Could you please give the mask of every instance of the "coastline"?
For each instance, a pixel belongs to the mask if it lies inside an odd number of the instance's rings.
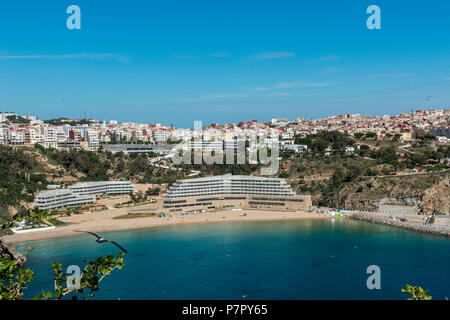
[[[450,218],[446,224],[437,222],[433,224],[429,224],[425,225],[423,221],[423,216],[401,215],[394,215],[379,213],[354,213],[349,216],[350,220],[351,219],[385,225],[416,232],[438,236],[450,238]],[[407,219],[408,220],[403,222],[398,219],[401,218]],[[396,220],[392,220],[390,216],[396,217]]]
[[[213,212],[208,212],[185,216],[179,215],[163,218],[155,216],[123,218],[128,214],[134,211],[152,210],[145,205],[138,208],[126,208],[110,209],[99,212],[91,212],[80,215],[58,218],[69,225],[48,230],[38,231],[28,233],[8,235],[1,239],[8,244],[81,235],[83,230],[98,233],[116,231],[139,229],[186,224],[196,224],[243,221],[272,221],[318,219],[329,219],[338,218],[329,215],[299,211],[249,210],[228,210]],[[450,238],[450,217],[447,225],[439,222],[431,225],[423,225],[423,216],[399,215],[394,215],[397,219],[393,221],[388,214],[378,213],[355,212],[345,217],[350,219],[370,222],[399,228],[411,231],[423,233]],[[408,221],[401,222],[398,218],[406,218]]]
[[[183,216],[179,215],[168,218],[163,218],[154,216],[116,219],[126,214],[124,208],[121,209],[111,209],[106,211],[60,218],[60,220],[69,224],[68,226],[58,227],[54,229],[23,234],[16,234],[4,236],[2,240],[9,244],[39,240],[81,235],[81,231],[87,231],[99,233],[104,232],[150,228],[175,225],[244,221],[265,221],[288,220],[319,219],[327,219],[336,218],[324,214],[310,213],[298,211],[245,210],[231,210],[215,212],[207,212],[194,215]]]

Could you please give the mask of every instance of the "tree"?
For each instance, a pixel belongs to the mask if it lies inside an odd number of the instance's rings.
[[[289,173],[287,172],[283,172],[279,174],[279,177],[282,178],[288,178],[289,177]]]
[[[14,260],[7,257],[2,257],[0,260],[0,300],[17,300],[22,299],[23,295],[23,289],[27,289],[27,283],[32,281],[34,276],[34,272],[29,269],[24,268],[19,266],[18,262]]]
[[[116,269],[121,269],[124,265],[124,253],[120,252],[116,258],[112,255],[108,255],[104,258],[100,257],[94,260],[88,262],[84,259],[85,266],[79,279],[75,279],[67,276],[67,274],[62,271],[62,265],[58,263],[51,264],[54,271],[54,293],[41,291],[43,292],[41,294],[34,298],[34,300],[48,300],[52,299],[59,300],[70,294],[75,293],[72,297],[73,301],[78,299],[78,294],[83,294],[88,291],[84,298],[93,297],[95,292],[99,290],[99,285],[101,281],[113,271]],[[70,286],[67,285],[71,282],[72,282]]]
[[[397,164],[397,157],[395,148],[391,147],[386,147],[388,148],[380,148],[379,150],[375,151],[374,151],[372,155],[374,159],[377,159],[378,163],[383,164],[383,163],[395,165]]]
[[[402,292],[407,293],[411,295],[408,299],[409,300],[431,300],[432,298],[432,296],[427,295],[427,294],[429,290],[424,290],[420,287],[416,286],[413,286],[406,284],[406,289],[401,289]]]
[[[50,300],[52,299],[59,300],[71,294],[74,300],[78,299],[78,295],[84,295],[84,298],[93,297],[95,292],[100,289],[99,285],[101,281],[115,270],[120,269],[124,266],[124,253],[120,252],[116,257],[109,255],[89,261],[84,260],[85,266],[79,278],[74,278],[62,271],[62,265],[59,263],[53,263],[52,268],[54,272],[54,292],[43,292],[34,298],[34,300]],[[15,300],[22,299],[23,295],[23,290],[27,288],[27,283],[33,280],[35,273],[30,270],[18,265],[17,261],[7,257],[0,258],[0,300]]]
[[[146,192],[146,196],[155,195],[159,195],[159,194],[161,190],[159,187],[155,187],[157,188],[148,188]]]
[[[359,155],[363,157],[368,156],[370,155],[370,151],[371,151],[369,146],[367,145],[361,145],[358,151]]]
[[[137,197],[135,196],[133,192],[130,192],[129,195],[131,199],[132,202],[137,203],[138,201]]]
[[[377,137],[377,133],[375,132],[366,132],[365,137],[369,139],[376,139]]]
[[[30,123],[30,120],[24,118],[20,116],[15,115],[11,115],[6,117],[7,121],[11,123],[26,124]]]

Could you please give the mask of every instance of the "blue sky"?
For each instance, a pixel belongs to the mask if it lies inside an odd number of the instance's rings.
[[[407,112],[412,108],[448,108],[450,104],[450,0],[421,1],[410,0],[370,1],[361,0],[269,1],[226,0],[190,1],[47,0],[35,1],[15,0],[0,2],[0,110],[39,115],[43,118],[90,116],[91,112],[97,119],[172,124],[191,128],[194,120],[222,123],[256,119],[265,121],[275,117],[308,117],[316,118],[345,113],[376,114],[380,115]],[[66,25],[66,9],[71,3],[81,7],[82,30],[67,30]],[[366,26],[366,9],[371,3],[381,7],[381,30],[368,30]]]

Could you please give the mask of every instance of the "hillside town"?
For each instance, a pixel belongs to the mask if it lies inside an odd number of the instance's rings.
[[[267,144],[277,142],[281,148],[287,148],[300,153],[305,146],[294,145],[294,137],[299,135],[304,136],[322,131],[333,131],[346,132],[352,136],[365,135],[377,138],[392,137],[400,141],[407,142],[413,140],[413,128],[421,130],[425,133],[433,134],[439,142],[450,142],[450,109],[428,109],[394,115],[374,116],[355,114],[347,114],[320,119],[306,119],[301,117],[291,120],[284,118],[275,118],[268,122],[261,122],[256,120],[234,123],[214,123],[207,126],[201,126],[201,135],[203,143],[200,147],[205,148],[227,148],[227,141],[245,139],[253,135],[266,137],[263,141]],[[164,145],[181,142],[190,144],[189,147],[199,147],[191,143],[192,138],[196,136],[196,130],[189,128],[177,128],[158,123],[154,124],[147,124],[127,122],[120,123],[114,120],[106,121],[101,121],[93,119],[70,119],[64,118],[49,120],[41,120],[38,116],[22,115],[12,112],[1,112],[0,117],[0,144],[16,146],[31,146],[39,144],[46,148],[51,148],[59,150],[77,149],[96,151],[104,144],[141,144]],[[171,150],[171,147],[160,149],[154,148],[156,152]],[[116,151],[127,151],[115,148]]]

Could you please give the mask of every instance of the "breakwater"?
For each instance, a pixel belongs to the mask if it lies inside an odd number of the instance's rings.
[[[425,233],[441,236],[450,237],[450,219],[446,218],[442,218],[436,217],[435,223],[431,224],[424,224],[424,216],[398,215],[390,215],[378,213],[369,213],[355,212],[348,216],[352,219],[366,221],[374,223],[392,226],[408,230]],[[404,221],[401,220],[403,217]]]

